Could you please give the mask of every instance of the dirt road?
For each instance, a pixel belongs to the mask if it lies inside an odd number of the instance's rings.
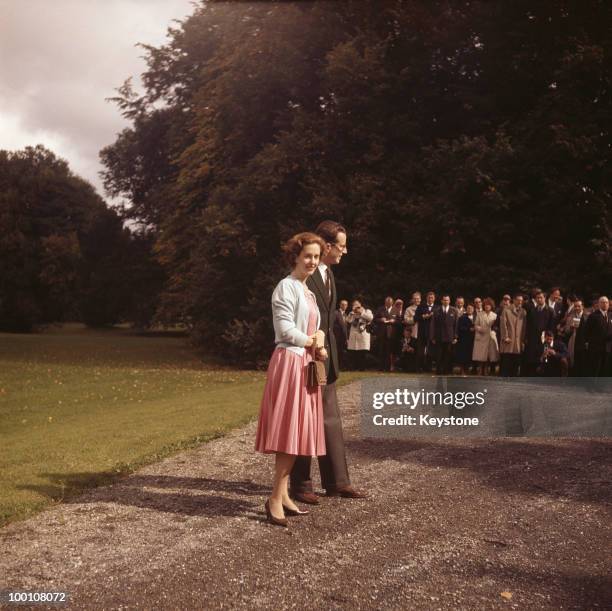
[[[264,521],[263,506],[271,477],[271,458],[253,453],[254,424],[140,471],[108,487],[96,489],[29,519],[0,530],[0,590],[67,591],[72,609],[197,609],[201,608],[314,609],[603,609],[612,606],[611,440],[538,440],[514,439],[427,441],[368,440],[359,438],[358,403],[359,383],[340,389],[353,484],[370,492],[368,501],[325,498],[306,517],[292,518],[289,530],[270,526]]]

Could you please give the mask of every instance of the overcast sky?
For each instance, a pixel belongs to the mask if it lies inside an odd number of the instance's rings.
[[[41,143],[68,161],[72,170],[92,183],[104,195],[98,173],[101,168],[98,158],[99,149],[115,141],[115,136],[126,124],[114,104],[105,101],[127,77],[140,75],[145,67],[141,49],[134,45],[139,42],[159,45],[165,41],[167,28],[174,19],[182,19],[193,11],[192,0],[0,0],[0,149],[14,150]]]

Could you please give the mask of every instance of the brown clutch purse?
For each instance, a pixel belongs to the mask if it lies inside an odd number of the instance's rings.
[[[308,363],[306,375],[306,384],[308,389],[313,389],[319,386],[326,385],[327,380],[324,362],[316,360],[316,355],[317,343],[315,342],[310,349],[313,360]]]

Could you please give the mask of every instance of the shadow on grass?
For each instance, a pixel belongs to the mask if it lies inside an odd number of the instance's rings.
[[[126,477],[117,481],[117,474],[73,473],[45,473],[41,475],[51,482],[46,485],[19,486],[20,489],[34,491],[52,500],[68,503],[84,502],[111,503],[188,516],[239,516],[252,511],[254,507],[261,504],[259,499],[255,504],[244,500],[245,496],[261,496],[270,489],[248,480],[236,481],[194,477],[183,477],[148,475],[135,475]],[[85,499],[75,497],[86,489],[93,487],[100,488],[89,492]],[[112,482],[116,485],[105,487],[99,487]],[[172,490],[168,492],[160,492],[159,489]]]
[[[567,497],[586,502],[606,503],[612,500],[611,472],[612,468],[612,440],[590,439],[533,439],[525,440],[502,438],[495,439],[461,440],[454,439],[429,441],[413,439],[409,440],[363,438],[348,441],[346,445],[352,454],[373,460],[388,459],[450,469],[463,469],[479,475],[482,484],[508,493],[546,494],[559,497]]]

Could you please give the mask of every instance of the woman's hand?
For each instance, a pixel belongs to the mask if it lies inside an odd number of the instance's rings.
[[[308,338],[305,344],[305,347],[308,348],[312,347],[315,342],[316,338],[316,334],[311,335],[313,336],[308,337]]]
[[[323,346],[322,348],[318,348],[316,351],[316,356],[315,354],[316,360],[324,361],[328,358],[328,354],[325,348]]]

